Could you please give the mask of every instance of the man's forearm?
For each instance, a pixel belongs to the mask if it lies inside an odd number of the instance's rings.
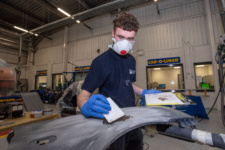
[[[139,87],[133,83],[132,82],[132,86],[135,94],[139,95],[143,95],[142,94],[143,89]]]
[[[82,106],[87,102],[91,94],[92,93],[87,92],[89,91],[83,90],[82,90],[78,97],[77,101],[77,105],[80,110],[81,110]]]

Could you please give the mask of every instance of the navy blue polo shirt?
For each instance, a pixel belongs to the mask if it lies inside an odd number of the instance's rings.
[[[105,96],[106,97],[111,97],[118,106],[122,108],[125,107],[130,107],[135,106],[135,98],[134,91],[131,83],[136,81],[136,75],[135,60],[133,56],[129,54],[122,56],[114,52],[111,48],[93,60],[90,69],[86,78],[81,88],[91,93],[97,88],[99,88],[99,93]]]

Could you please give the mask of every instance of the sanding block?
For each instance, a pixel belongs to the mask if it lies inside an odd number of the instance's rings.
[[[120,118],[124,116],[125,114],[116,104],[109,96],[107,99],[110,104],[111,108],[111,111],[110,109],[109,114],[103,114],[105,118],[108,122],[109,123],[111,123]]]

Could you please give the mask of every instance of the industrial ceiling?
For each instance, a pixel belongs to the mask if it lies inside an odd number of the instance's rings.
[[[68,13],[72,15],[72,14],[76,14],[83,11],[94,8],[101,5],[111,2],[116,0],[1,0],[0,5],[0,10],[1,18],[0,23],[1,27],[18,32],[23,33],[18,30],[13,28],[15,27],[13,26],[17,26],[25,29],[30,31],[31,30],[38,27],[49,23],[66,17],[67,16],[56,9],[60,8],[64,10]]]
[[[29,37],[33,37],[34,41],[30,48],[34,48],[43,38],[49,38],[49,34],[50,35],[59,30],[64,26],[76,23],[76,20],[84,21],[102,14],[112,12],[120,8],[126,8],[149,1],[147,0],[1,0],[0,3],[0,50],[2,46],[6,49],[17,50],[19,49],[19,36],[23,34],[23,45],[22,50],[27,52],[28,48],[28,41]],[[69,16],[62,13],[58,10],[59,8],[63,10],[69,14]],[[25,32],[17,29],[14,27],[18,27],[26,30]]]

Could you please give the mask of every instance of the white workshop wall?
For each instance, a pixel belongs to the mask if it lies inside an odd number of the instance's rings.
[[[160,16],[157,12],[154,2],[150,2],[145,4],[130,8],[129,11],[137,17],[140,23],[140,28],[135,39],[134,50],[134,56],[136,60],[137,76],[137,80],[136,84],[142,88],[146,88],[146,67],[148,58],[149,59],[171,57],[180,57],[184,67],[185,83],[185,87],[191,88],[195,88],[194,68],[193,64],[196,62],[207,62],[212,61],[211,51],[209,43],[209,39],[207,23],[205,11],[205,4],[204,0],[161,0],[159,2]],[[68,60],[77,65],[80,66],[90,65],[93,59],[108,49],[108,46],[111,42],[112,21],[115,16],[116,15],[107,14],[85,21],[85,23],[93,29],[90,30],[81,24],[75,24],[69,27],[68,52]],[[35,55],[35,65],[31,70],[34,76],[34,72],[41,69],[46,70],[50,69],[52,73],[60,73],[62,70],[62,55],[64,30],[62,30],[51,36],[53,40],[44,39],[38,46],[38,49]],[[210,5],[212,13],[214,38],[215,38],[216,43],[220,41],[218,37],[222,32],[218,9],[214,0],[210,0]],[[204,98],[203,102],[207,108],[214,102],[209,99],[214,99],[216,93],[208,93],[209,97]],[[67,64],[67,71],[73,71],[74,66]],[[145,55],[138,55],[137,50],[143,50]],[[204,95],[201,93],[196,93],[192,93],[198,95]],[[100,49],[100,53],[97,53],[97,49]],[[190,75],[186,73],[190,71]]]
[[[62,62],[62,52],[63,46],[61,45],[57,46],[54,46],[46,48],[40,49],[35,53],[34,64],[37,66],[46,65],[50,63],[57,64],[61,64]]]
[[[13,73],[15,80],[16,78],[16,73],[15,68],[17,67],[18,59],[18,53],[20,52],[11,52],[3,48],[0,48],[0,59],[1,59],[7,62]],[[27,78],[26,73],[27,75],[27,66],[26,68],[27,57],[26,53],[22,53],[21,58],[21,74],[20,78]]]
[[[43,49],[54,46],[58,46],[63,44],[64,30],[62,30],[56,33],[49,37],[53,38],[52,39],[52,40],[45,38],[42,40],[38,46],[38,49]]]
[[[5,48],[0,48],[0,59],[4,60],[5,61],[9,64],[12,64],[17,65],[18,61],[18,53],[20,52],[11,52],[8,50],[3,49]],[[27,57],[28,56],[24,53],[22,53],[21,58],[21,65],[26,65]]]
[[[103,35],[91,37],[92,38],[87,38],[71,42],[69,42],[68,51],[69,55],[69,61],[71,61],[75,63],[75,64],[78,63],[77,65],[84,65],[77,62],[84,60],[91,60],[96,57],[100,54],[104,52],[108,49],[108,44],[112,43],[111,42],[111,34],[103,34]],[[97,49],[100,49],[100,53],[97,53]],[[90,65],[90,62],[89,64],[86,65]]]

